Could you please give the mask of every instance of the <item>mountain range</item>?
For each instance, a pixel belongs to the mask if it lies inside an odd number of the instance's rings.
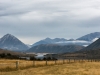
[[[99,37],[100,39],[100,32],[93,32],[95,33],[91,33],[83,36],[77,39],[71,39],[67,40],[69,39],[60,38],[50,39],[52,38],[47,38],[39,41],[33,44],[32,46],[36,46],[42,44],[52,44],[65,45],[76,45],[87,46],[98,39]]]
[[[67,48],[67,44],[69,47],[69,45],[73,48],[75,46],[81,46],[81,47],[90,45],[92,43],[98,39],[99,37],[100,39],[100,32],[93,32],[95,33],[91,33],[83,36],[77,39],[71,39],[67,40],[69,39],[59,38],[53,38],[55,39],[48,38],[41,40],[33,44],[31,48],[30,49],[30,45],[27,45],[22,42],[17,38],[14,36],[10,34],[7,34],[3,36],[0,40],[0,48],[14,51],[27,51],[25,50],[30,51],[33,47],[34,50],[32,51],[33,53],[35,49],[35,48],[39,48],[40,48],[40,46],[42,51],[43,50],[42,47],[44,48],[45,45],[47,49],[47,46],[49,51],[49,48],[55,48],[56,45],[59,49],[60,46],[60,48],[66,46]],[[78,51],[76,50],[71,50],[74,51]],[[41,51],[40,50],[38,51],[37,52]],[[45,50],[44,52],[46,52]],[[36,49],[37,50],[39,49]]]
[[[67,41],[67,39],[61,38],[56,38],[54,39],[48,38],[41,40],[33,44],[32,46],[36,46],[42,44],[56,44],[56,42],[58,42],[62,41],[64,41],[62,42]]]

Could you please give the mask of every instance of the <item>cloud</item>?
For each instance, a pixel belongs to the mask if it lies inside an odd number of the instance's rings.
[[[41,38],[41,39],[44,38],[49,37],[53,38],[57,37],[72,38],[77,38],[86,34],[94,31],[95,32],[99,31],[100,23],[99,24],[100,16],[100,1],[98,0],[4,0],[0,1],[0,32],[2,32],[0,35],[1,36],[7,33],[10,33],[16,36],[17,36],[26,43],[30,43],[30,41],[28,42],[27,40],[30,39],[30,40],[35,39],[37,40]],[[32,42],[31,43],[35,41],[31,41]]]

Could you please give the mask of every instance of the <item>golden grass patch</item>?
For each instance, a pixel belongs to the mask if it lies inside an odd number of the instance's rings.
[[[86,61],[82,62],[78,62],[78,61],[70,63],[68,61],[64,64],[61,64],[64,62],[60,61],[58,61],[56,62],[60,64],[46,66],[34,67],[29,68],[21,70],[21,69],[17,71],[4,72],[0,72],[0,75],[100,75],[100,62],[86,62],[88,61],[84,62]],[[35,61],[35,65],[41,64],[39,65],[45,65],[46,61]],[[26,63],[31,65],[32,62],[33,64],[33,61],[26,61],[28,62]],[[51,61],[47,64],[55,64],[55,62],[53,61]],[[19,61],[22,63],[23,63],[23,61]]]

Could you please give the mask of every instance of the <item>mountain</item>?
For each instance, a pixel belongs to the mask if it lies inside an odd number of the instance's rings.
[[[94,42],[82,50],[93,50],[100,49],[100,38]]]
[[[33,44],[32,46],[35,46],[43,44],[52,44],[65,45],[77,45],[86,46],[90,44],[92,42],[88,41],[81,40],[69,39],[69,40],[62,38],[56,38],[54,39],[48,38],[41,40]]]
[[[39,41],[33,44],[32,47],[35,46],[43,44],[52,44],[65,45],[78,45],[85,46],[85,47],[89,45],[93,42],[97,40],[99,37],[100,39],[100,32],[93,32],[95,33],[91,33],[83,36],[75,40],[76,39],[71,39],[67,40],[69,39],[60,38],[50,39],[52,38],[47,38]]]
[[[25,44],[29,47],[27,48],[31,48],[33,46],[29,44]]]
[[[57,42],[64,41],[68,41],[66,39],[62,38],[57,38],[53,39],[48,38],[41,40],[33,44],[32,46],[35,46],[43,44],[53,44]]]
[[[40,44],[42,45],[38,45],[33,47],[26,51],[28,52],[41,53],[59,53],[72,52],[77,51],[84,48],[83,46],[75,45],[65,45],[63,46],[55,44]]]
[[[76,40],[78,40],[91,41],[95,39],[96,38],[100,38],[100,32],[93,32],[95,33],[91,33],[81,37]]]
[[[100,38],[88,46],[78,51],[70,53],[64,53],[61,55],[66,56],[71,56],[75,57],[75,56],[80,58],[84,58],[83,57],[90,59],[88,58],[93,59],[100,59]]]
[[[27,50],[28,48],[28,46],[27,46],[14,36],[10,34],[7,34],[3,36],[0,40],[0,48],[9,50],[18,51]]]

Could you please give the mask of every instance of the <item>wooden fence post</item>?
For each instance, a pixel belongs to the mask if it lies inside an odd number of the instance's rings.
[[[69,61],[70,63],[70,58]]]
[[[35,66],[35,60],[33,60],[33,66]]]
[[[75,58],[74,61],[75,63]]]
[[[96,58],[95,61],[96,63]]]
[[[46,61],[46,66],[47,64],[47,59]]]
[[[56,59],[55,61],[55,66],[56,64]]]
[[[80,59],[79,57],[79,61],[80,63]]]
[[[89,63],[89,59],[88,57],[88,61]]]
[[[91,61],[92,63],[92,58]]]
[[[63,60],[63,65],[64,63],[64,58]]]
[[[84,61],[83,57],[82,59],[82,63]]]
[[[16,69],[19,69],[19,61],[16,61]]]

